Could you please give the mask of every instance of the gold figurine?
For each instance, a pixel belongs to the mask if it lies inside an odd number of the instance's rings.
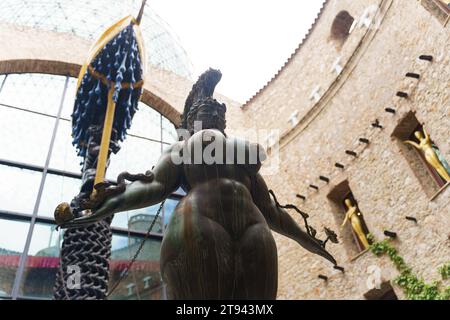
[[[364,249],[365,249],[369,248],[369,244],[366,236],[363,230],[360,217],[362,216],[357,207],[353,205],[350,199],[345,199],[345,205],[346,205],[348,209],[346,213],[345,218],[341,226],[341,230],[347,222],[349,220],[350,220],[352,228],[358,237],[361,243],[364,247]]]
[[[416,131],[414,134],[417,139],[419,140],[419,144],[413,141],[409,140],[404,141],[404,143],[409,144],[416,148],[422,152],[426,160],[439,174],[445,181],[450,181],[450,175],[442,164],[432,146],[431,139],[423,127],[424,136],[421,131]]]

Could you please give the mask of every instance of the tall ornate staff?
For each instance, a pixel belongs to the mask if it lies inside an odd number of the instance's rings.
[[[146,0],[143,0],[141,9],[136,19],[131,15],[121,19],[106,30],[91,48],[86,62],[82,67],[78,78],[76,98],[72,118],[72,137],[79,156],[83,157],[82,182],[80,193],[69,203],[61,203],[55,210],[55,221],[59,224],[74,217],[79,217],[90,203],[97,201],[97,193],[94,187],[103,183],[111,152],[116,153],[120,150],[119,141],[123,141],[137,108],[142,89],[146,57],[139,25],[142,17]],[[109,275],[109,262],[112,236],[110,225],[112,217],[89,226],[65,230],[61,253],[61,269],[57,276],[54,292],[54,299],[104,299],[106,295]],[[79,271],[79,282],[66,286],[72,271]]]

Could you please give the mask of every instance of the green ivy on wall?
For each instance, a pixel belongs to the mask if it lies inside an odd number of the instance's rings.
[[[443,265],[439,268],[439,272],[444,280],[449,279],[450,277],[450,262],[448,263]]]
[[[402,257],[398,255],[397,251],[390,243],[390,239],[386,239],[381,241],[375,241],[373,235],[368,234],[368,237],[371,242],[370,249],[375,255],[379,256],[385,254],[387,254],[397,269],[401,274],[392,281],[401,287],[405,293],[407,299],[416,300],[450,300],[450,285],[444,288],[440,288],[440,282],[436,281],[430,284],[425,283],[422,278],[421,280],[413,273],[411,268],[407,265]],[[439,268],[439,272],[444,280],[450,278],[450,262],[445,264]]]

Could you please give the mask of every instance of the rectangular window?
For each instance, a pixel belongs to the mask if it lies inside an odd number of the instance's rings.
[[[114,218],[111,226],[124,229],[129,229],[130,231],[134,231],[146,233],[154,219],[161,204],[157,204],[155,205],[139,209],[122,212],[115,214]],[[158,234],[162,235],[163,231],[163,225],[162,220],[163,216],[163,212],[161,212],[157,219],[151,231],[151,234]]]
[[[30,226],[28,222],[21,222],[4,219],[0,219],[0,299],[11,296],[13,286],[17,270],[19,263],[20,257],[24,249],[26,239],[29,227]]]
[[[56,231],[56,225],[37,223],[34,228],[33,234],[25,264],[25,268],[19,290],[19,295],[30,298],[49,299],[53,298],[53,289],[55,284],[56,274],[59,269],[59,261],[60,247],[62,242],[63,230]]]
[[[0,148],[0,159],[20,162],[32,165],[44,166],[47,155],[54,126],[56,121],[54,118],[23,111],[9,107],[0,104],[0,127],[1,131]]]
[[[160,256],[161,241],[149,238],[146,241],[134,264],[126,277],[122,279],[110,298],[113,300],[128,300],[132,299],[145,300],[156,300],[165,299],[165,285],[162,281],[159,262]],[[122,273],[140,246],[142,238],[113,235],[110,268],[110,276],[109,287],[112,288],[121,277]]]
[[[378,288],[374,288],[370,290],[364,294],[364,298],[368,300],[398,300],[398,298],[393,288],[390,283],[388,281],[381,283]]]
[[[81,184],[81,180],[69,177],[53,174],[47,174],[40,203],[38,213],[39,216],[49,217],[53,217],[55,208],[62,202],[70,202],[79,192]]]
[[[152,169],[153,165],[156,164],[161,154],[161,143],[147,140],[147,139],[128,136],[125,143],[123,143],[120,151],[116,154],[111,154],[110,165],[106,173],[106,179],[115,180],[120,173],[126,171],[134,174],[137,173],[142,173]]]
[[[66,80],[66,76],[62,76],[42,74],[30,74],[9,74],[7,78],[0,94],[0,104],[3,104],[31,111],[33,111],[53,116],[57,115],[62,96],[64,85]]]
[[[0,184],[0,210],[5,211],[13,211],[28,214],[32,214],[36,200],[40,182],[42,178],[42,174],[41,172],[24,169],[19,168],[7,165],[0,165],[0,177],[4,180]]]

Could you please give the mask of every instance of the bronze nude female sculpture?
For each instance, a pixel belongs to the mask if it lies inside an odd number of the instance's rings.
[[[211,97],[222,75],[219,71],[210,69],[203,74],[193,88],[186,101],[181,127],[187,130],[190,136],[175,143],[164,152],[150,174],[146,174],[147,179],[116,187],[105,184],[97,186],[96,199],[86,206],[92,208],[92,214],[65,221],[61,226],[70,228],[97,221],[118,212],[150,206],[162,201],[181,186],[188,193],[175,208],[162,242],[160,263],[162,277],[167,285],[169,299],[276,299],[278,274],[276,245],[270,229],[296,241],[307,250],[323,257],[335,264],[334,258],[326,251],[322,242],[300,228],[293,218],[272,199],[263,178],[258,172],[264,159],[263,149],[259,145],[227,136],[225,132],[225,117],[226,107]],[[203,158],[199,163],[195,158],[195,150],[199,145],[202,152],[211,147],[213,143],[226,149],[225,153],[211,152],[215,159],[212,164]],[[240,161],[234,151],[243,149],[245,161]],[[196,128],[200,122],[202,129]],[[175,161],[181,157],[183,161]]]

